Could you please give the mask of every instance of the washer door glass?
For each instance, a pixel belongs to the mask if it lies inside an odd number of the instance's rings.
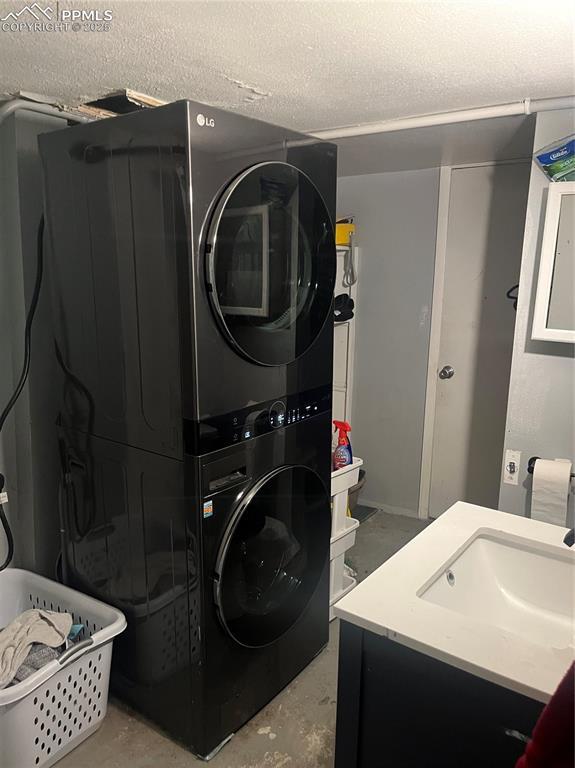
[[[318,475],[308,468],[297,466],[277,469],[257,484],[235,511],[222,542],[216,566],[216,602],[221,620],[232,637],[243,646],[255,647],[267,645],[282,636],[294,623],[304,611],[320,580],[329,552],[331,523],[330,500],[324,485]]]
[[[287,163],[263,163],[249,169],[236,178],[224,194],[215,210],[207,236],[207,268],[208,290],[216,316],[230,343],[239,351],[253,361],[265,365],[278,365],[291,362],[305,352],[314,341],[331,312],[336,266],[335,245],[331,220],[322,196],[307,176]]]

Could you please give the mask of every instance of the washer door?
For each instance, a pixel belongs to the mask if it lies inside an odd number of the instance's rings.
[[[301,615],[319,583],[329,551],[331,522],[330,499],[322,481],[313,470],[301,466],[279,468],[261,479],[238,505],[225,532],[216,563],[215,586],[215,600],[222,623],[232,637],[243,646],[258,647],[268,645],[283,635]]]
[[[286,163],[270,162],[256,165],[237,177],[222,196],[213,214],[206,241],[208,293],[217,318],[228,340],[235,349],[254,362],[270,366],[289,363],[305,352],[316,338],[331,312],[336,266],[333,226],[326,206],[316,187],[305,174]]]

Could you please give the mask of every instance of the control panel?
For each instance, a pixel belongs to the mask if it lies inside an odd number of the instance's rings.
[[[331,386],[312,390],[254,405],[238,411],[205,419],[199,422],[184,421],[184,440],[186,453],[199,455],[254,438],[262,434],[292,425],[331,410]]]
[[[270,425],[274,428],[284,427],[286,423],[286,406],[284,402],[280,400],[273,403],[269,411],[269,415]]]
[[[289,424],[295,423],[311,417],[315,415],[319,412],[319,403],[311,401],[313,402],[304,403],[302,407],[294,408],[288,411],[286,423]]]

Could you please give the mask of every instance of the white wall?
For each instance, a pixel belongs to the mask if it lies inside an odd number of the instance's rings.
[[[574,345],[530,340],[531,330],[548,183],[542,171],[532,163],[524,240],[506,427],[505,448],[522,451],[519,486],[501,483],[499,509],[521,515],[528,515],[530,510],[531,477],[526,473],[528,459],[534,455],[549,458],[568,458],[575,461],[575,372]],[[575,110],[561,110],[537,114],[534,145],[536,150],[575,131]],[[573,493],[571,499],[571,515],[573,512]]]
[[[394,512],[417,515],[418,503],[430,322],[434,267],[439,178],[439,169],[421,170],[345,177],[338,180],[338,215],[355,215],[361,260],[357,307],[354,398],[352,426],[353,451],[364,459],[368,477],[361,501]]]

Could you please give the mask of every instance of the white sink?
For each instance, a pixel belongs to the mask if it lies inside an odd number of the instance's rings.
[[[473,618],[478,621],[513,633],[543,646],[568,649],[573,646],[573,613],[575,585],[575,561],[567,550],[563,553],[556,548],[503,534],[484,532],[480,530],[464,547],[418,594],[423,599]]]
[[[362,628],[541,702],[547,702],[574,657],[575,595],[575,551],[563,544],[565,528],[464,503],[459,501],[335,605],[335,615]]]

